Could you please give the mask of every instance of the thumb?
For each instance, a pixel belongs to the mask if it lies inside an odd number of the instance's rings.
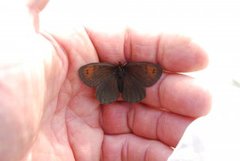
[[[30,10],[35,12],[38,13],[42,10],[43,10],[43,9],[46,5],[48,2],[48,0],[27,0],[27,5],[29,9]]]
[[[39,12],[42,11],[47,4],[48,2],[48,0],[27,0],[27,7],[29,11],[30,15],[30,16],[32,19],[33,25],[35,29],[36,32],[40,31],[39,30]]]

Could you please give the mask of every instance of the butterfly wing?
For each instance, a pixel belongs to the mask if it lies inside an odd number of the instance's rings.
[[[128,74],[135,78],[135,80],[138,80],[140,84],[144,87],[148,87],[153,85],[153,84],[157,82],[157,81],[160,77],[162,73],[162,68],[157,64],[155,64],[147,62],[134,62],[126,64],[125,69],[127,74]]]
[[[123,88],[122,95],[123,99],[129,102],[138,102],[142,100],[145,96],[146,95],[145,88],[146,87],[148,87],[154,84],[160,77],[162,73],[162,70],[159,65],[153,64],[154,63],[140,62],[132,62],[134,63],[129,63],[124,66],[125,74],[123,84]]]
[[[124,77],[123,84],[123,86],[122,97],[125,101],[130,102],[132,103],[141,101],[145,96],[146,94],[144,87],[142,86],[138,80],[137,80],[131,75],[127,73]]]
[[[110,76],[97,86],[96,91],[96,96],[99,101],[103,104],[107,104],[112,102],[116,100],[118,98],[119,94],[119,92],[117,82],[117,77],[114,75],[112,75]]]
[[[107,79],[113,75],[114,67],[115,66],[109,63],[91,63],[86,65],[85,65],[81,67],[78,71],[80,79],[87,85],[91,87],[96,87]]]
[[[96,96],[99,101],[103,104],[110,103],[116,100],[119,95],[119,93],[117,83],[117,78],[115,74],[114,75],[115,70],[115,66],[111,64],[107,63],[92,63],[81,67],[78,72],[79,72],[80,79],[87,85],[91,87],[96,87]]]

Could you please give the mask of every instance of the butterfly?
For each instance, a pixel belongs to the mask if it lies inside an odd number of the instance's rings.
[[[116,101],[120,94],[125,101],[133,103],[141,101],[145,97],[146,93],[145,88],[154,85],[160,77],[163,71],[160,65],[147,62],[129,62],[125,64],[118,63],[120,64],[116,65],[109,63],[91,63],[83,66],[79,68],[78,72],[79,76],[83,83],[90,87],[96,88],[96,96],[97,100],[99,100],[101,104],[107,104]]]

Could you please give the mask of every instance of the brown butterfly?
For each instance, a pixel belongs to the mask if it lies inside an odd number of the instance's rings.
[[[145,88],[153,85],[160,77],[162,73],[162,68],[157,64],[146,62],[130,62],[123,65],[122,64],[116,65],[108,63],[91,63],[83,66],[78,70],[80,78],[86,85],[96,88],[96,96],[99,101],[103,104],[112,103],[110,102],[116,101],[120,94],[121,93],[123,99],[128,102],[138,102],[142,100],[146,95]]]

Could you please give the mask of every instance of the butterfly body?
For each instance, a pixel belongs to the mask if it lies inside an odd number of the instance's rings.
[[[88,86],[96,88],[96,96],[99,101],[103,104],[111,103],[116,100],[121,93],[123,99],[128,102],[138,102],[142,100],[146,95],[145,88],[150,86],[154,84],[160,77],[162,73],[162,70],[159,65],[151,63],[145,62],[131,62],[123,65],[122,64],[116,65],[108,63],[92,63],[82,66],[79,70],[79,75],[81,80]]]
[[[117,66],[114,73],[116,78],[117,78],[118,89],[121,94],[123,91],[123,87],[124,77],[126,73],[126,70],[123,65],[119,64],[121,65]]]

